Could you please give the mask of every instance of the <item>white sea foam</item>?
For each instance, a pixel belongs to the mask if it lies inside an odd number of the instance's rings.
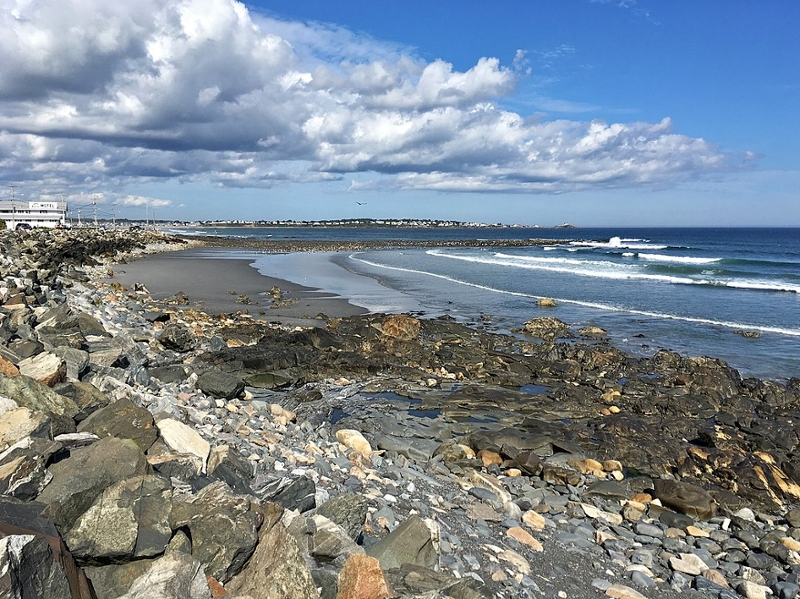
[[[646,243],[639,243],[647,240],[631,239],[623,239],[619,237],[611,237],[608,242],[584,241],[578,241],[570,242],[571,246],[604,249],[625,249],[648,250],[664,250],[670,246]]]
[[[737,330],[751,330],[795,337],[800,337],[800,329],[757,325],[750,323],[742,323],[704,318],[686,316],[643,310],[624,308],[617,306],[595,302],[549,297],[556,302],[607,311],[647,317],[657,319],[671,320],[713,326],[717,326]],[[387,265],[360,258],[352,254],[348,257],[355,261],[380,269],[423,275],[461,285],[494,293],[537,300],[543,297],[532,294],[500,289],[465,281],[446,275],[421,270]]]
[[[639,253],[638,258],[646,261],[663,262],[685,264],[695,264],[699,265],[717,263],[721,261],[721,258],[709,258],[685,256],[675,256],[663,254],[657,254]]]

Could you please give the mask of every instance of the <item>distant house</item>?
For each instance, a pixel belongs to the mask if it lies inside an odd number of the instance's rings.
[[[0,201],[0,220],[5,221],[6,229],[29,228],[53,228],[66,225],[67,203],[62,201],[28,201],[12,200],[10,201]]]

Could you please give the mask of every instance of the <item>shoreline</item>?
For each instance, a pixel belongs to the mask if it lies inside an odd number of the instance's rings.
[[[139,258],[126,264],[117,265],[112,268],[114,275],[104,282],[116,282],[127,288],[142,283],[156,300],[162,300],[180,293],[188,295],[188,307],[195,308],[211,316],[241,312],[260,320],[295,326],[324,326],[326,318],[343,317],[366,313],[366,309],[352,304],[347,298],[329,293],[282,278],[264,274],[254,267],[250,258],[231,255],[223,257],[203,256],[203,248],[196,248],[160,253]],[[280,291],[280,298],[276,302],[272,292],[277,287]]]

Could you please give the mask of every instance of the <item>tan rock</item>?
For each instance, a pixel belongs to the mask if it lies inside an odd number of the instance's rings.
[[[505,474],[510,477],[518,477],[522,475],[522,473],[520,469],[516,468],[510,468],[506,470],[505,469]]]
[[[652,502],[654,498],[650,494],[646,493],[637,493],[631,497],[631,501],[637,502],[642,504],[646,504]]]
[[[617,398],[621,396],[621,394],[619,391],[612,389],[607,389],[601,396],[602,400],[607,403],[611,403]]]
[[[19,376],[20,372],[17,366],[2,356],[0,356],[0,373],[10,377],[15,376]]]
[[[621,524],[623,520],[622,515],[604,511],[590,504],[580,503],[581,507],[586,517],[593,519],[597,519],[605,521],[615,525]]]
[[[550,298],[540,298],[536,303],[537,306],[542,307],[557,307],[558,303],[554,299]]]
[[[522,519],[523,523],[530,528],[534,530],[543,530],[546,525],[546,521],[544,517],[538,513],[532,510],[528,510],[523,514]]]
[[[348,429],[341,429],[336,432],[336,439],[344,446],[354,450],[365,456],[369,456],[373,451],[370,444],[359,431]]]
[[[737,587],[738,593],[748,599],[766,599],[767,595],[772,595],[772,591],[769,587],[751,582],[747,581],[742,581]]]
[[[468,518],[472,520],[482,520],[486,522],[500,522],[504,519],[504,515],[498,512],[490,506],[482,503],[475,504],[471,504],[466,507],[465,512]]]
[[[605,460],[602,464],[602,469],[607,472],[622,471],[623,468],[622,463],[616,460]]]
[[[530,574],[531,570],[531,566],[527,559],[517,552],[510,549],[506,549],[497,555],[498,558],[509,563],[517,569],[521,574],[526,575]]]
[[[387,316],[381,326],[381,330],[384,337],[392,340],[403,341],[411,341],[417,339],[420,333],[420,321],[413,317],[402,314]]]
[[[703,577],[720,586],[724,588],[729,588],[729,585],[725,577],[718,570],[709,569],[702,573]]]
[[[66,362],[60,357],[48,352],[44,352],[25,359],[19,363],[19,373],[30,377],[50,387],[66,380],[67,368]]]
[[[287,421],[292,422],[296,421],[296,413],[290,410],[284,408],[278,404],[272,403],[274,404],[270,404],[270,412],[273,416],[285,418]]]
[[[800,541],[794,539],[790,537],[783,537],[780,541],[783,546],[792,551],[800,552]]]
[[[629,503],[623,507],[622,515],[626,521],[631,522],[637,522],[641,520],[644,516],[644,511],[637,508],[633,504]]]
[[[30,436],[45,438],[49,437],[50,429],[50,421],[44,413],[40,412],[35,413],[25,407],[21,407],[6,412],[0,416],[0,451]]]
[[[710,537],[710,533],[707,531],[693,525],[688,525],[685,530],[687,534],[693,537],[700,538],[706,538]]]
[[[535,551],[539,552],[543,551],[543,545],[529,533],[520,527],[513,527],[507,530],[507,535],[515,539],[519,542],[531,548]]]
[[[492,465],[501,465],[503,461],[502,457],[498,453],[488,450],[480,450],[477,454],[478,459],[482,462],[483,466],[487,468]]]
[[[156,423],[160,434],[165,443],[175,452],[194,455],[202,460],[203,466],[202,471],[206,472],[207,461],[210,453],[211,448],[209,442],[202,438],[195,429],[183,423],[173,419],[164,419]]]
[[[392,596],[388,583],[377,559],[364,555],[351,555],[347,560],[338,576],[338,593],[335,599],[385,599]]]
[[[694,576],[699,575],[710,568],[695,554],[681,553],[679,557],[675,556],[671,557],[669,561],[671,568],[676,571]]]
[[[605,594],[613,599],[647,599],[646,597],[637,591],[627,586],[619,584],[614,584],[606,590]]]

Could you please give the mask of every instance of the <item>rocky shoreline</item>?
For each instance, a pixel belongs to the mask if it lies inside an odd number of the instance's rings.
[[[0,597],[20,597],[329,599],[591,597],[797,597],[800,568],[800,471],[797,462],[800,380],[778,383],[744,378],[718,359],[684,357],[663,350],[651,358],[632,357],[607,344],[600,330],[580,332],[554,319],[530,321],[518,336],[490,332],[490,323],[458,324],[446,318],[425,320],[409,315],[363,315],[328,320],[327,326],[290,329],[239,314],[210,316],[189,308],[185,296],[153,301],[145,288],[101,281],[108,268],[142,254],[186,247],[187,241],[151,232],[79,231],[0,233]]]

